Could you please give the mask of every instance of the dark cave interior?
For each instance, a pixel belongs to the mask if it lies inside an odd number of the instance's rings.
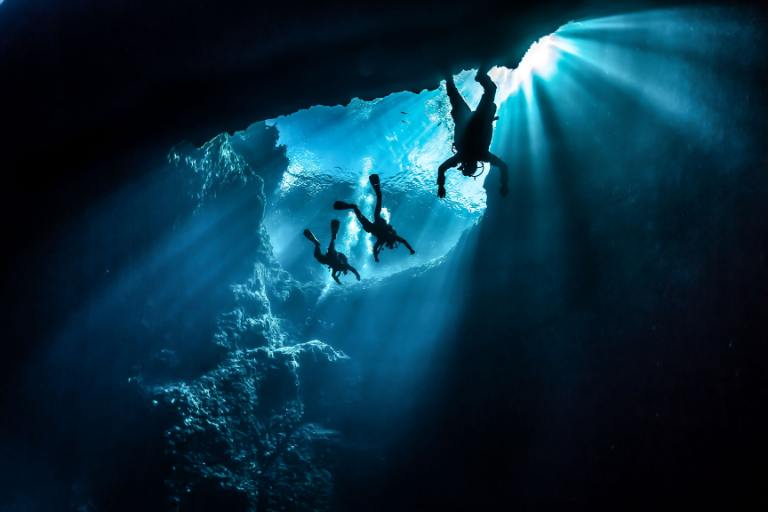
[[[132,2],[7,0],[0,5],[3,170],[10,184],[1,213],[7,218],[0,393],[0,510],[402,510],[506,508],[633,508],[712,505],[761,510],[768,501],[758,469],[768,455],[766,429],[768,309],[768,157],[766,16],[757,5],[679,7],[671,2],[541,2],[524,6],[495,1],[297,4]],[[328,292],[314,266],[280,256],[307,242],[280,242],[277,228],[304,222],[321,201],[358,190],[357,173],[330,175],[340,183],[278,196],[279,185],[301,154],[294,150],[314,127],[333,122],[351,131],[384,129],[351,115],[359,108],[396,108],[377,99],[405,91],[414,106],[442,96],[442,76],[488,63],[514,69],[532,42],[574,19],[610,19],[612,24],[562,32],[579,46],[551,80],[532,75],[525,94],[511,92],[500,105],[494,147],[513,162],[509,197],[499,198],[492,170],[483,212],[449,225],[456,211],[436,207],[432,225],[418,218],[438,200],[397,172],[385,192],[402,222],[426,244],[439,224],[453,238],[422,261],[389,252],[382,258],[396,271]],[[278,141],[292,122],[297,135],[281,146]],[[321,104],[334,111],[303,110]]]

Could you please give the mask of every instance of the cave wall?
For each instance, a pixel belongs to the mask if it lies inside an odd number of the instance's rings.
[[[713,70],[727,69],[743,94],[735,97],[726,131],[749,135],[749,152],[727,135],[719,146],[692,145],[687,133],[653,118],[622,91],[605,91],[605,106],[573,118],[593,126],[574,135],[556,124],[557,97],[543,84],[535,84],[552,153],[550,164],[543,171],[552,203],[535,194],[530,155],[514,156],[528,141],[504,141],[505,156],[518,162],[509,199],[502,203],[490,186],[487,218],[459,249],[455,261],[431,273],[401,276],[390,285],[358,294],[336,296],[313,313],[316,319],[343,311],[369,308],[377,301],[394,303],[410,293],[403,325],[426,329],[450,314],[452,335],[439,332],[425,362],[428,378],[419,382],[423,393],[405,409],[414,423],[400,425],[390,450],[364,487],[348,469],[342,497],[352,510],[375,497],[381,509],[434,502],[452,506],[505,500],[525,506],[617,500],[640,493],[636,482],[651,482],[642,502],[657,504],[665,496],[696,502],[760,499],[759,483],[749,467],[764,458],[762,405],[766,389],[761,340],[765,340],[765,152],[764,67],[734,68],[713,60]],[[170,143],[179,125],[162,121],[144,132],[150,111],[140,109],[101,125],[84,117],[88,130],[67,132],[68,113],[43,140],[15,135],[10,140],[12,170],[24,174],[4,212],[12,222],[10,238],[24,249],[6,254],[10,267],[4,339],[15,340],[5,358],[3,404],[20,413],[3,416],[3,430],[22,434],[16,447],[3,446],[4,460],[16,465],[11,485],[21,489],[39,475],[54,483],[50,496],[81,505],[93,496],[91,488],[56,484],[70,474],[102,474],[102,500],[140,499],[133,491],[151,479],[157,497],[165,493],[163,470],[135,471],[165,448],[165,439],[137,437],[117,447],[91,443],[106,420],[111,438],[150,430],[173,419],[164,415],[148,425],[142,421],[154,411],[133,382],[103,387],[113,375],[139,375],[125,365],[138,351],[156,366],[141,369],[146,382],[159,381],[175,361],[165,344],[197,346],[182,364],[186,377],[216,379],[217,365],[229,361],[214,341],[220,313],[237,310],[230,283],[248,282],[250,269],[235,264],[183,301],[158,295],[146,309],[147,285],[154,290],[156,275],[142,276],[109,306],[135,313],[116,322],[93,322],[98,313],[81,307],[115,284],[110,275],[129,273],[169,230],[211,226],[195,211],[206,196],[176,193],[185,186],[165,173],[146,181],[142,175],[165,167]],[[207,259],[177,269],[173,257],[154,267],[159,274],[173,270],[176,290],[211,262],[250,262],[262,248],[252,207],[259,194],[238,195],[242,209],[224,210],[213,201],[208,220],[235,227],[212,252],[210,238],[189,244],[187,254],[207,253]],[[19,360],[37,361],[52,344],[49,334],[68,324],[88,328],[58,352],[82,358],[76,366],[45,372],[25,382],[30,394],[19,392]],[[220,163],[239,169],[221,136],[199,150],[189,145],[177,154],[215,155],[203,168]],[[411,87],[392,78],[349,93],[344,83],[328,83],[330,102],[345,101],[352,94]],[[627,151],[627,135],[639,126],[663,133],[653,151]],[[286,164],[271,135],[265,137],[267,181]],[[466,274],[473,278],[447,284],[442,296],[462,295],[450,307],[430,302],[434,285]],[[147,325],[162,342],[158,346],[138,344],[134,326]],[[598,175],[609,159],[645,174]],[[51,467],[47,458],[27,459],[27,445],[41,453],[58,453],[65,464]],[[299,302],[270,302],[282,316],[307,306]],[[342,334],[342,322],[333,327],[295,328],[302,333]],[[364,421],[352,424],[360,437],[381,426]],[[112,340],[90,353],[81,340]],[[27,135],[35,125],[33,111],[18,131]],[[351,450],[344,462],[364,465],[359,451]],[[632,122],[617,130],[617,108]],[[193,89],[195,97],[221,98],[220,94]],[[49,392],[57,381],[73,381],[68,388]],[[114,196],[132,199],[102,209]],[[192,116],[193,101],[175,106]],[[364,338],[381,342],[373,325]],[[592,132],[607,134],[602,141],[588,140]],[[207,118],[202,133],[220,124]],[[121,423],[121,409],[137,413]],[[40,390],[50,403],[34,404]],[[426,302],[433,317],[417,313]],[[345,339],[345,352],[361,347]],[[370,396],[387,396],[373,384]],[[211,190],[192,179],[196,192]],[[402,362],[393,348],[387,361]],[[26,428],[29,419],[47,428]],[[374,350],[364,356],[374,362],[379,354]],[[246,505],[236,494],[232,507]],[[131,129],[142,135],[121,139]],[[80,397],[78,386],[94,390]],[[101,129],[107,142],[91,135]],[[390,330],[384,342],[398,339]],[[131,468],[106,475],[114,467]]]

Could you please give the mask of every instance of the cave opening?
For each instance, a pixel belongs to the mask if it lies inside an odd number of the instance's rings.
[[[44,283],[44,292],[75,311],[22,370],[16,400],[27,403],[33,420],[12,416],[21,442],[0,444],[2,469],[13,467],[11,503],[25,509],[103,509],[164,509],[226,506],[236,509],[387,510],[442,508],[498,508],[499,503],[542,508],[632,497],[638,483],[683,497],[707,488],[733,496],[756,478],[739,459],[764,460],[763,422],[736,422],[763,402],[760,361],[749,350],[764,333],[765,240],[764,105],[762,84],[752,78],[764,40],[753,21],[735,10],[692,8],[647,11],[569,22],[533,43],[516,68],[491,67],[498,111],[491,150],[510,163],[509,197],[500,197],[496,169],[475,180],[449,173],[446,199],[436,198],[436,166],[451,154],[452,123],[444,84],[437,78],[429,88],[330,106],[319,105],[220,134],[201,145],[181,143],[169,149],[165,164],[92,205],[56,243],[62,268],[85,268],[87,292]],[[416,248],[414,257],[401,248],[371,260],[370,241],[350,215],[331,210],[334,199],[358,201],[369,214],[373,198],[367,179],[374,172],[382,176],[385,215]],[[343,220],[339,243],[364,277],[335,285],[300,233],[309,226],[325,244],[331,217]],[[460,92],[473,107],[482,93],[472,68],[455,75]]]

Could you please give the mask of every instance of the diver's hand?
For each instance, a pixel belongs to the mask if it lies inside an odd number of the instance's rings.
[[[446,194],[446,191],[444,186],[443,185],[439,185],[438,190],[438,197],[441,198],[445,198]]]
[[[501,185],[500,192],[501,196],[505,197],[507,196],[509,191],[508,186],[506,183]]]
[[[414,255],[415,254],[415,250],[411,249],[410,250],[410,255]]]

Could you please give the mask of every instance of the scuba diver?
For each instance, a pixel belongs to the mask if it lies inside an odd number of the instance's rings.
[[[482,162],[487,162],[499,168],[501,175],[501,195],[506,196],[508,192],[508,168],[505,162],[489,151],[493,130],[493,121],[497,119],[494,98],[497,87],[488,75],[482,67],[476,74],[475,79],[485,90],[476,110],[472,111],[460,94],[453,80],[453,76],[449,73],[446,79],[447,94],[451,104],[451,115],[455,123],[454,144],[455,155],[449,158],[438,167],[438,196],[443,199],[446,193],[445,188],[445,174],[448,169],[456,167],[467,177],[476,177],[482,174]]]
[[[303,235],[315,245],[314,254],[315,259],[322,264],[326,265],[330,268],[332,277],[339,285],[341,283],[338,277],[340,273],[347,274],[347,272],[352,272],[359,282],[360,276],[356,269],[349,264],[346,256],[342,253],[336,251],[335,246],[336,237],[339,230],[340,224],[339,220],[333,219],[331,222],[331,239],[326,254],[322,254],[320,247],[320,243],[313,233],[308,229],[304,229]]]
[[[363,229],[376,237],[376,241],[373,247],[373,255],[376,262],[379,262],[379,252],[384,244],[391,249],[395,248],[401,243],[405,245],[412,256],[416,252],[406,240],[398,235],[394,229],[381,217],[382,201],[382,195],[380,187],[380,180],[378,174],[373,174],[368,178],[376,194],[376,203],[374,213],[374,221],[372,222],[363,216],[357,205],[338,201],[334,202],[333,209],[340,210],[353,210]]]

